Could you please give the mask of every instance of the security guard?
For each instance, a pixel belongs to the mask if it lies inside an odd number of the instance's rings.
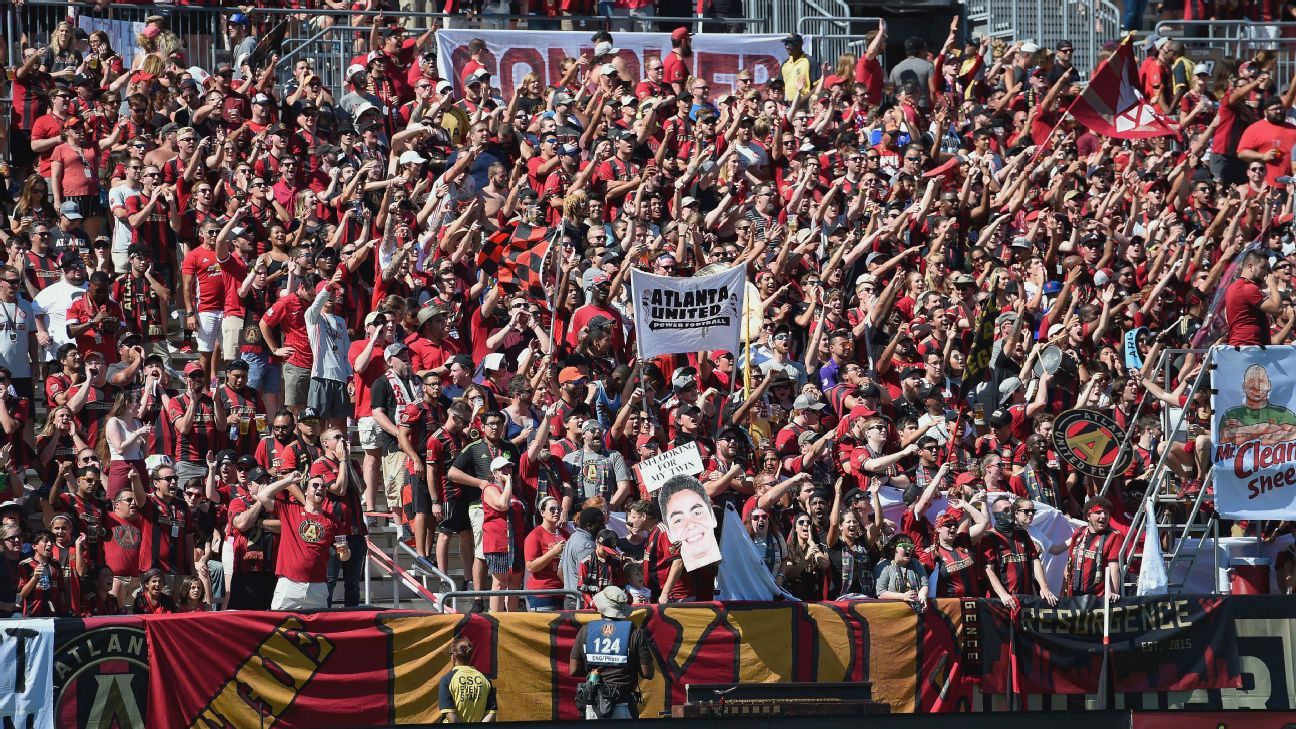
[[[445,723],[490,723],[495,721],[497,708],[495,689],[487,677],[471,665],[474,648],[469,640],[461,637],[453,641],[450,646],[451,669],[441,680],[439,688],[439,706]]]
[[[636,718],[639,710],[638,682],[640,678],[651,679],[655,673],[647,633],[629,621],[631,610],[628,596],[619,586],[608,586],[593,597],[593,605],[604,618],[583,625],[575,637],[568,672],[573,676],[585,676],[591,702],[585,707],[586,719]]]

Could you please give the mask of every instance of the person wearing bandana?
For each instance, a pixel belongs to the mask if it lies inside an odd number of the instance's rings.
[[[1029,499],[1004,497],[993,504],[993,529],[986,533],[983,545],[987,581],[993,594],[1012,609],[1017,608],[1017,595],[1042,596],[1050,605],[1056,604],[1057,598],[1048,587],[1039,551],[1027,530],[1036,514],[1036,507]]]
[[[982,511],[959,499],[952,499],[946,512],[937,517],[935,524],[936,540],[930,548],[933,553],[937,576],[936,597],[980,597],[986,594],[983,563],[984,557],[979,545],[989,525],[989,519]]]
[[[1086,524],[1078,529],[1070,539],[1053,547],[1059,553],[1064,550],[1069,551],[1063,590],[1063,597],[1089,595],[1101,596],[1110,595],[1111,601],[1120,597],[1118,558],[1122,536],[1110,526],[1111,503],[1103,497],[1091,497],[1084,505]]]

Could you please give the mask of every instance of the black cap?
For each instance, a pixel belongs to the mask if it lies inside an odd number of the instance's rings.
[[[792,33],[787,35],[781,40],[784,45],[803,45],[803,37],[798,33]]]
[[[259,466],[252,468],[248,476],[249,480],[258,482],[263,481],[269,481],[271,478],[271,474],[263,468]]]
[[[308,406],[301,411],[298,417],[298,422],[306,420],[319,420],[321,415],[312,407]]]
[[[602,529],[597,536],[597,541],[600,546],[615,548],[619,543],[619,538],[616,532],[610,529]]]
[[[246,470],[255,469],[258,465],[254,457],[250,455],[244,455],[239,457],[236,463],[236,467],[241,470]]]
[[[1007,410],[1001,408],[993,411],[990,416],[989,423],[992,427],[997,428],[1006,427],[1011,424],[1012,420],[1011,415]]]
[[[857,501],[868,499],[868,492],[865,491],[858,488],[851,488],[844,496],[844,503],[849,506],[850,505]]]
[[[234,463],[238,459],[238,455],[233,449],[225,449],[216,454],[216,461],[218,465],[223,465],[227,463]]]

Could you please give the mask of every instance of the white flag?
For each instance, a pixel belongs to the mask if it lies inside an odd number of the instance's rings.
[[[737,352],[739,347],[741,316],[745,292],[746,266],[737,266],[712,275],[685,278],[656,276],[636,270],[630,271],[636,331],[641,357],[714,350]]]
[[[1144,500],[1146,523],[1139,578],[1137,588],[1137,595],[1167,595],[1168,578],[1160,542],[1159,530],[1151,500]]]

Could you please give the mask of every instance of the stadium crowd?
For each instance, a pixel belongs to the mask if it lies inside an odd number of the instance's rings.
[[[14,60],[11,166],[0,272],[0,491],[0,613],[38,616],[357,605],[368,530],[387,526],[468,589],[576,589],[588,605],[608,585],[623,587],[635,603],[713,599],[716,569],[686,571],[633,467],[641,460],[693,441],[703,454],[702,482],[716,509],[737,509],[770,575],[797,599],[886,598],[922,605],[936,596],[1054,597],[1027,527],[1042,507],[1078,518],[1059,595],[1102,594],[1115,588],[1115,552],[1162,453],[1185,500],[1209,482],[1209,404],[1192,354],[1153,368],[1165,349],[1212,343],[1278,343],[1291,341],[1295,126],[1289,121],[1296,85],[1277,89],[1264,56],[1226,68],[1192,63],[1172,39],[1149,42],[1139,75],[1143,94],[1176,124],[1177,135],[1125,141],[1092,133],[1063,112],[1082,88],[1068,41],[1051,48],[949,40],[937,50],[914,37],[885,69],[883,28],[858,58],[813,59],[792,34],[782,72],[759,84],[744,70],[725,88],[694,62],[688,29],[671,32],[671,51],[633,75],[604,30],[591,37],[592,55],[565,59],[555,87],[530,76],[503,94],[482,41],[458,79],[439,79],[429,34],[375,26],[336,99],[305,59],[282,86],[268,63],[192,67],[163,17],[149,19],[133,59],[65,22]],[[754,310],[744,348],[637,360],[627,281],[632,267],[672,277],[745,266]],[[1098,409],[1134,433],[1133,458],[1107,489],[1060,458],[1051,432],[1056,416],[1075,407]],[[1161,409],[1188,409],[1187,440],[1163,438]],[[551,253],[534,265],[493,253],[520,239]],[[256,13],[229,15],[232,47],[250,39]],[[902,518],[883,518],[886,489],[902,494]],[[528,596],[528,610],[560,609],[562,597]],[[520,610],[517,599],[496,596],[476,609]],[[1236,524],[1271,540],[1286,524]]]

